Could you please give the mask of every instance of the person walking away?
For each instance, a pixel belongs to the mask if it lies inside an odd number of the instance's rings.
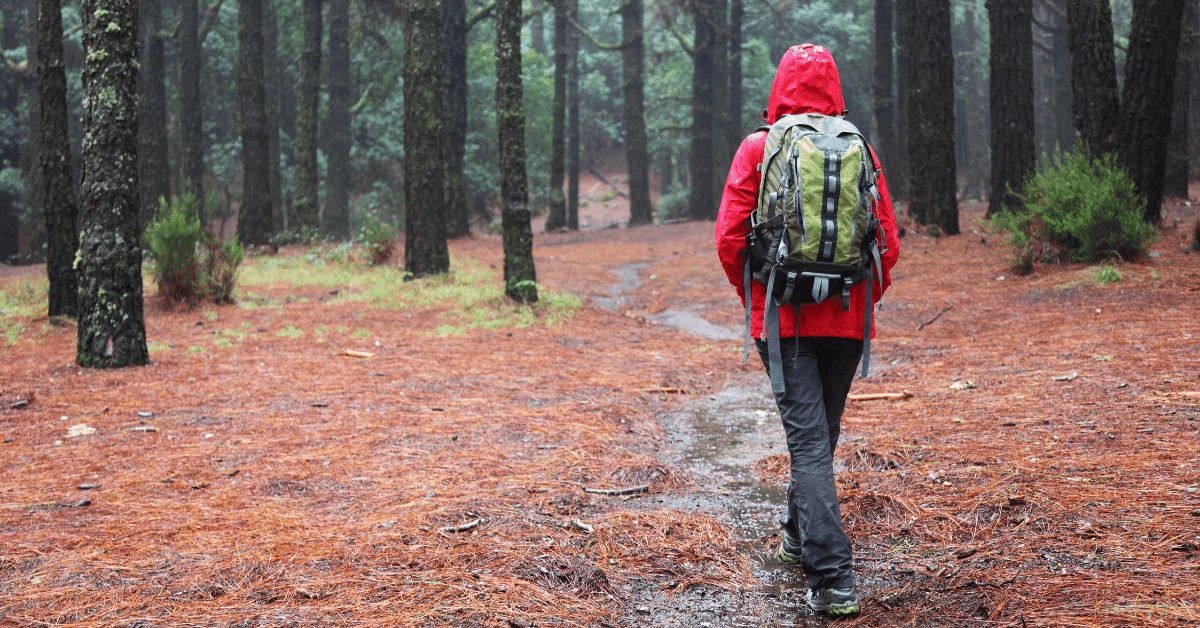
[[[752,256],[749,234],[764,213],[801,214],[801,205],[810,201],[808,193],[794,203],[784,194],[767,202],[762,182],[770,166],[763,161],[770,128],[761,128],[744,139],[734,158],[724,189],[715,229],[718,256],[729,280],[742,298],[747,311],[748,334],[753,334],[760,358],[770,374],[791,460],[786,512],[779,518],[782,528],[779,558],[786,563],[802,565],[808,583],[807,604],[815,611],[835,616],[855,615],[862,609],[856,592],[851,543],[843,528],[833,474],[833,456],[839,437],[841,417],[857,365],[863,356],[864,345],[874,333],[872,308],[890,284],[890,271],[899,257],[899,244],[893,210],[877,157],[870,150],[858,182],[872,184],[874,218],[868,244],[862,244],[863,258],[874,257],[874,264],[867,262],[867,280],[810,279],[802,288],[814,294],[801,306],[791,297],[794,281],[772,285],[774,298],[768,302],[761,257]],[[790,48],[780,61],[763,118],[769,125],[794,114],[821,114],[809,118],[852,129],[857,131],[840,117],[846,115],[838,71],[831,53],[821,46],[806,44]],[[813,183],[797,172],[792,184],[797,189],[816,186],[819,205],[829,201],[829,181],[838,179],[818,170]],[[811,241],[835,225],[809,219],[807,240]],[[784,233],[785,245],[779,248],[779,235],[770,245],[783,250],[788,238],[804,240],[795,233]],[[772,368],[772,340],[776,342],[777,366]],[[832,297],[825,299],[827,288],[833,287]]]

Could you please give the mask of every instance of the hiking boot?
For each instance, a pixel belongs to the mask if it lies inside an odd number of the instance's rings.
[[[786,564],[795,565],[802,565],[802,553],[801,542],[789,532],[786,526],[781,529],[781,541],[778,553],[779,559]]]
[[[822,612],[832,616],[846,616],[858,614],[861,609],[854,588],[841,589],[830,588],[826,589],[809,589],[806,598],[808,606],[817,612]]]

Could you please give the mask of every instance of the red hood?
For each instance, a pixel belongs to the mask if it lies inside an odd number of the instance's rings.
[[[779,64],[766,111],[765,119],[768,124],[772,124],[785,115],[800,113],[818,113],[826,115],[842,115],[845,108],[840,86],[839,74],[830,51],[810,43],[791,47],[783,56]]]

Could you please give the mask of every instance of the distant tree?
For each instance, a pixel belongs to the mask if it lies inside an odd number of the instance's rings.
[[[142,258],[138,220],[137,145],[137,67],[138,53],[137,4],[126,0],[82,0],[84,60],[83,73],[83,171],[81,190],[82,224],[78,268],[80,284],[76,363],[85,367],[117,367],[148,364],[143,311]]]
[[[325,232],[336,239],[350,239],[349,212],[349,191],[351,175],[350,153],[352,141],[351,134],[351,110],[355,103],[355,96],[353,92],[349,44],[350,0],[329,0],[328,106],[326,125],[328,168],[326,180],[326,191],[323,221]]]
[[[40,179],[45,188],[42,198],[47,240],[47,275],[49,282],[48,316],[76,316],[78,301],[78,286],[74,264],[78,242],[78,211],[73,185],[73,165],[68,134],[67,93],[60,0],[39,0],[37,55],[41,138]]]
[[[566,126],[566,168],[567,186],[566,209],[566,226],[571,230],[579,230],[578,210],[579,206],[580,141],[580,73],[579,62],[580,44],[578,30],[572,29],[567,32],[567,103]],[[568,0],[568,20],[575,20],[578,15],[578,0]]]
[[[913,0],[894,0],[895,72],[897,84],[895,91],[897,124],[895,163],[898,168],[887,181],[890,193],[893,199],[911,199],[910,183],[912,175],[912,165],[909,159],[909,131],[910,121],[902,122],[909,114],[908,101],[910,91],[907,87],[910,63],[910,50],[908,29],[910,9]]]
[[[1145,220],[1156,225],[1160,221],[1167,138],[1169,134],[1176,58],[1180,36],[1180,27],[1183,16],[1184,0],[1134,0],[1129,50],[1125,66],[1125,79],[1120,116],[1116,128],[1117,163],[1129,172],[1140,196],[1146,199]]]
[[[141,32],[141,55],[139,77],[139,145],[138,149],[139,193],[141,205],[140,220],[144,227],[156,216],[159,198],[170,198],[170,165],[167,126],[167,103],[165,87],[165,43],[161,33],[162,27],[162,12],[159,0],[140,0]]]
[[[445,153],[447,232],[448,237],[456,239],[470,234],[469,213],[467,202],[465,170],[465,154],[469,112],[468,107],[467,44],[467,8],[465,0],[442,0],[445,83],[445,97],[443,126],[446,139]]]
[[[269,243],[273,232],[270,186],[269,139],[266,110],[264,77],[263,0],[238,0],[238,92],[240,104],[243,177],[243,195],[238,211],[237,236],[243,244],[264,245]]]
[[[877,133],[874,144],[886,176],[895,176],[900,174],[891,168],[899,155],[896,137],[896,121],[895,112],[893,51],[894,47],[893,26],[893,0],[875,0],[873,19],[873,55],[872,92]]]
[[[1184,18],[1181,20],[1182,28],[1177,56],[1174,90],[1166,167],[1164,175],[1164,195],[1187,199],[1188,191],[1190,157],[1189,140],[1189,111],[1193,88],[1192,76],[1196,62],[1194,56],[1196,37],[1196,22],[1197,4],[1196,0],[1185,0]]]
[[[275,0],[262,0],[264,11],[264,25],[263,29],[265,106],[267,120],[269,181],[273,228],[277,230],[288,229],[288,218],[282,190],[280,127],[282,119],[281,83],[278,53],[279,34],[277,13],[275,9]]]
[[[1113,148],[1113,136],[1120,111],[1113,46],[1114,37],[1110,0],[1067,0],[1068,38],[1071,60],[1072,108],[1075,129],[1079,137],[1096,154],[1110,152]]]
[[[554,31],[554,94],[551,115],[551,157],[549,167],[549,206],[544,228],[547,232],[558,230],[567,226],[566,207],[566,200],[563,188],[565,176],[565,131],[568,51],[567,46],[568,14],[568,0],[553,0],[555,8]]]
[[[742,108],[744,103],[742,62],[743,48],[743,28],[745,12],[743,0],[730,0],[729,37],[728,55],[729,63],[729,91],[727,137],[727,160],[730,164],[747,130],[742,128]]]
[[[201,90],[201,81],[203,61],[197,0],[181,0],[178,6],[179,15],[178,40],[179,44],[178,65],[178,95],[181,159],[179,180],[180,192],[192,194],[196,199],[204,199],[204,173],[203,120]],[[205,202],[198,204],[201,225],[207,227],[208,221]]]
[[[405,5],[403,77],[404,91],[404,132],[405,232],[406,236],[405,268],[414,277],[445,273],[449,270],[444,195],[444,167],[441,105],[443,80],[442,61],[442,20],[438,0],[407,0]]]
[[[728,136],[731,123],[729,119],[729,73],[728,54],[729,36],[727,15],[729,0],[705,0],[710,3],[707,15],[713,37],[710,50],[711,58],[711,89],[712,97],[709,108],[711,116],[711,128],[708,134],[712,149],[712,172],[711,181],[713,200],[718,204],[723,192],[725,176],[729,169],[732,155],[729,151]],[[714,206],[712,218],[715,218],[716,210]]]
[[[644,49],[642,0],[626,0],[619,9],[622,20],[622,87],[624,106],[623,112],[630,198],[630,226],[651,224],[653,219],[649,188],[649,155],[644,114],[643,67]]]
[[[714,9],[714,0],[695,0],[694,5],[694,44],[689,51],[692,57],[693,79],[691,94],[692,119],[689,164],[691,184],[689,191],[690,218],[701,220],[710,220],[715,218],[717,210],[713,183],[714,177],[712,130],[713,126],[713,66],[715,62],[713,46],[716,35],[709,15]]]
[[[990,72],[991,150],[991,171],[988,216],[1023,206],[1019,196],[1026,178],[1034,171],[1036,164],[1034,129],[1033,41],[1031,24],[1032,0],[988,0],[987,5],[990,29]]]
[[[293,194],[293,212],[296,222],[296,229],[318,229],[320,186],[317,156],[319,141],[320,72],[322,51],[322,0],[302,0],[302,24],[303,46],[299,62],[299,79],[297,87],[297,100],[295,154],[295,182]]]
[[[949,0],[911,0],[907,28],[908,63],[907,90],[908,154],[911,172],[911,199],[909,209],[911,216],[921,224],[936,224],[944,234],[953,235],[959,232],[956,189],[953,59],[950,39],[951,15]]]
[[[532,235],[528,202],[524,140],[525,130],[525,117],[523,112],[521,66],[521,0],[498,0],[496,8],[496,104],[501,190],[501,215],[503,235],[505,295],[519,302],[528,303],[537,302],[536,272],[532,252]]]

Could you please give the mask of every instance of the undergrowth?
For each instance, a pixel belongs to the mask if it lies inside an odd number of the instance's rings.
[[[19,335],[26,330],[26,323],[46,312],[48,307],[48,281],[42,277],[34,280],[22,280],[18,283],[6,285],[0,283],[0,336],[7,345],[15,345]]]
[[[159,218],[146,227],[145,240],[150,250],[151,270],[157,280],[159,293],[169,302],[180,303],[193,307],[206,298],[219,303],[232,303],[238,268],[244,257],[243,247],[235,239],[225,242],[202,230],[198,216],[198,202],[193,195],[185,194],[171,202],[160,199]]]

